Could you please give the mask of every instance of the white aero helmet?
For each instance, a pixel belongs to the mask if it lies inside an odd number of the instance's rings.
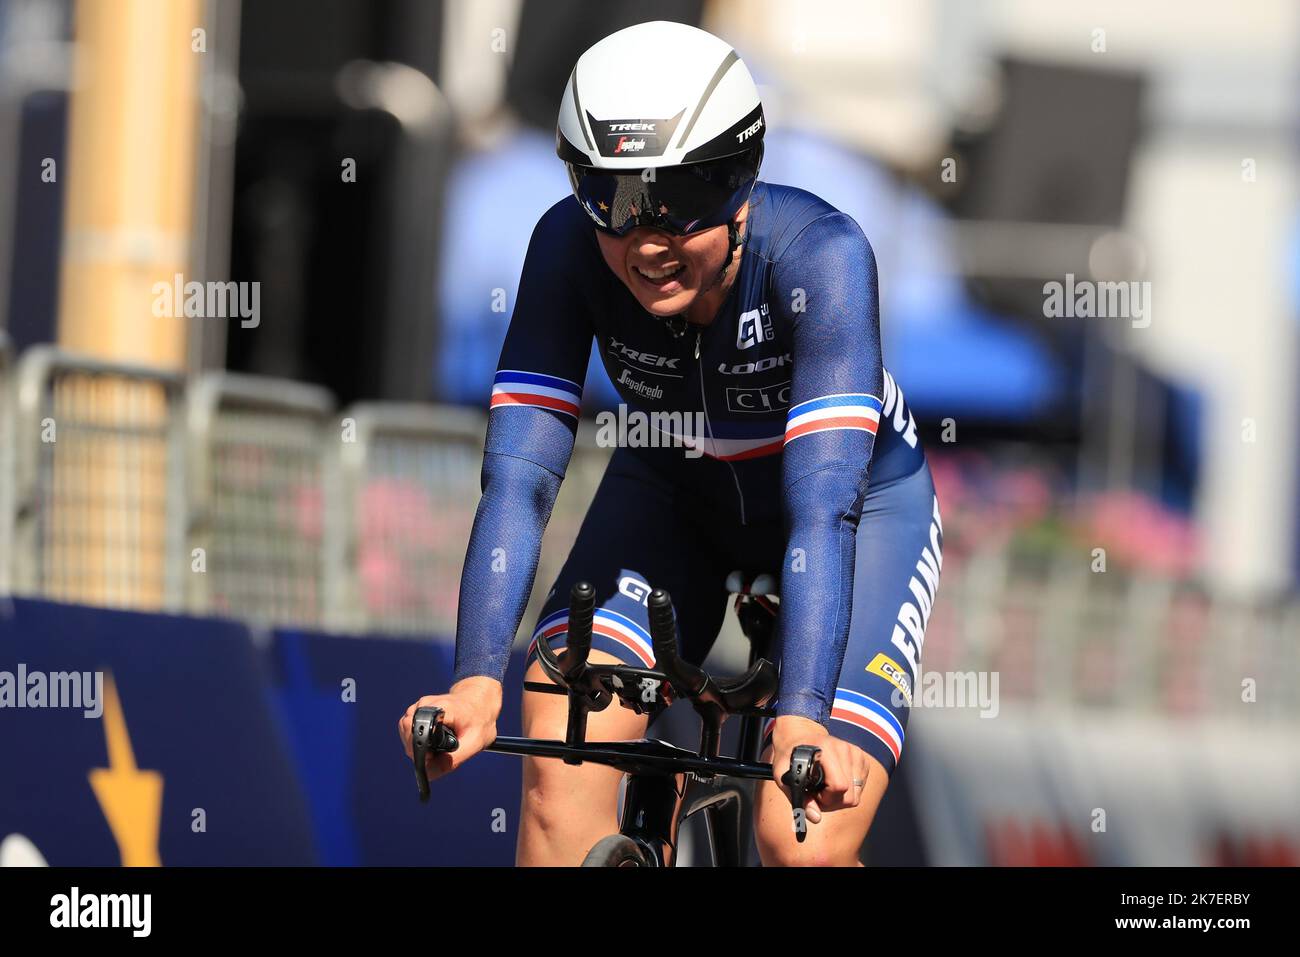
[[[758,90],[749,72],[731,45],[702,30],[675,22],[655,21],[628,27],[600,40],[580,56],[566,86],[557,123],[557,154],[566,164],[575,196],[599,229],[620,236],[641,225],[680,235],[728,223],[734,232],[734,217],[750,196],[760,166],[765,123]]]

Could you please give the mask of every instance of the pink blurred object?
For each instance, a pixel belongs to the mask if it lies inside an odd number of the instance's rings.
[[[1166,575],[1182,577],[1191,575],[1197,568],[1200,552],[1199,539],[1192,523],[1147,497],[1133,492],[1116,492],[1094,497],[1082,506],[1078,515],[1078,531],[1090,544],[1106,548],[1113,559]]]
[[[323,491],[319,484],[303,484],[292,491],[292,506],[295,519],[293,525],[304,538],[318,542],[323,539]]]
[[[362,599],[371,613],[388,611],[427,612],[431,609],[454,612],[458,590],[446,585],[444,594],[437,593],[436,582],[429,579],[438,550],[450,548],[462,554],[472,517],[459,505],[449,514],[439,509],[426,486],[414,481],[395,478],[378,478],[367,483],[360,496],[358,539],[358,563],[362,589]]]
[[[432,545],[436,542],[439,524],[435,517],[428,488],[414,481],[392,478],[377,478],[368,482],[361,492],[360,505],[360,532],[365,540],[380,538],[409,543]]]
[[[976,549],[1004,547],[1020,531],[1051,518],[1058,498],[1051,470],[1040,466],[999,467],[986,455],[976,452],[940,452],[932,456],[930,462],[944,523],[945,549],[960,554]]]

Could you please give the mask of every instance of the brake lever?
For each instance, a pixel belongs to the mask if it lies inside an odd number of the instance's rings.
[[[793,749],[789,767],[782,777],[780,782],[788,788],[788,796],[792,805],[796,840],[800,843],[805,842],[807,830],[805,801],[809,795],[815,794],[825,788],[824,771],[818,759],[822,749],[811,745],[801,745]]]
[[[426,756],[430,753],[448,753],[456,751],[460,745],[458,739],[452,730],[442,724],[443,709],[435,707],[421,707],[415,712],[412,722],[412,746],[415,771],[421,803],[427,802],[430,795],[430,786],[426,765]]]

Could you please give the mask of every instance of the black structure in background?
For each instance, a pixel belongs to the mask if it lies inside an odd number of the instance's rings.
[[[443,6],[440,0],[279,0],[275,2],[242,5],[240,83],[245,95],[237,147],[232,234],[231,278],[261,281],[261,325],[250,330],[231,323],[226,362],[231,369],[315,382],[331,388],[343,404],[358,398],[425,399],[428,393],[428,371],[434,346],[433,297],[439,197],[451,146],[449,132],[419,140],[383,109],[348,106],[340,92],[340,79],[348,63],[405,64],[433,79],[438,76]],[[356,161],[356,182],[342,181],[344,158]]]
[[[14,355],[20,355],[28,346],[56,341],[64,196],[67,179],[66,150],[68,109],[68,95],[62,90],[39,90],[29,92],[18,106],[18,130],[17,167],[19,178],[14,197],[13,237],[11,243],[12,258],[8,275],[7,332]],[[42,165],[46,158],[54,159],[57,178],[52,183],[41,180]]]
[[[315,382],[329,387],[344,404],[360,398],[424,401],[438,394],[432,378],[439,326],[436,298],[443,188],[456,151],[450,116],[440,117],[437,131],[415,135],[386,111],[349,107],[339,92],[340,72],[352,61],[405,64],[438,79],[445,10],[441,0],[279,0],[242,5],[240,80],[245,96],[237,148],[231,267],[233,280],[260,280],[262,324],[253,330],[230,324],[226,364],[232,369]],[[525,0],[513,36],[513,59],[507,81],[507,105],[524,123],[552,129],[566,79],[578,54],[598,39],[625,26],[656,18],[698,23],[704,0],[607,0]],[[340,163],[347,156],[357,160],[357,182],[342,183]]]
[[[1008,58],[1002,62],[1003,105],[995,125],[986,133],[956,143],[964,162],[963,182],[948,204],[958,219],[1008,224],[1119,227],[1125,220],[1132,162],[1143,133],[1143,100],[1146,81],[1141,73],[1078,67]],[[1131,357],[1114,347],[1114,338],[1104,324],[1125,321],[1116,319],[1043,318],[1044,282],[1064,282],[1067,272],[1082,280],[1120,278],[1091,276],[1087,244],[1075,242],[1064,251],[1049,275],[985,276],[968,280],[973,295],[997,312],[1019,320],[1060,356],[1075,378],[1066,393],[1078,397],[1072,406],[1056,410],[1042,429],[1078,445],[1079,485],[1084,492],[1110,488],[1139,488],[1177,506],[1186,505],[1196,480],[1196,449],[1188,442],[1190,430],[1168,420],[1171,407],[1192,416],[1195,406],[1168,384],[1136,366]]]
[[[1128,189],[1130,165],[1141,131],[1141,104],[1144,82],[1140,74],[1007,59],[1002,62],[1003,105],[998,122],[987,135],[969,143],[965,151],[968,167],[966,183],[955,203],[955,210],[961,217],[1051,223],[1118,225],[1123,219]]]
[[[1141,112],[1144,81],[1140,74],[1007,59],[1002,62],[1003,103],[996,124],[984,134],[959,143],[965,167],[962,186],[949,205],[959,219],[1014,223],[1119,226],[1124,220],[1132,160],[1142,132]],[[1062,275],[1019,279],[978,279],[976,289],[991,307],[1012,314],[1030,316],[1041,325],[1042,282]],[[1086,278],[1089,264],[1084,258],[1074,270],[1077,277]]]

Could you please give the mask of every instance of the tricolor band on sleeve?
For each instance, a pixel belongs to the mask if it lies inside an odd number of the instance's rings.
[[[865,431],[874,435],[878,427],[882,405],[880,398],[867,394],[835,394],[806,401],[793,406],[788,413],[784,440],[786,444],[797,438],[818,432],[844,429]]]
[[[566,379],[549,375],[516,370],[504,370],[496,373],[489,407],[493,409],[510,406],[521,406],[551,409],[577,418],[579,414],[581,394],[581,385]]]
[[[895,766],[900,759],[905,735],[905,730],[897,715],[886,706],[872,698],[859,692],[841,687],[837,688],[830,715],[831,720],[841,722],[879,741],[892,758]],[[870,752],[870,740],[865,737],[855,740],[852,734],[847,736],[833,724],[829,728],[835,736],[849,740]],[[765,747],[769,742],[775,722],[775,718],[768,718],[763,726],[763,741]],[[883,753],[879,757],[888,766]]]
[[[897,762],[900,757],[905,733],[902,724],[889,708],[868,696],[847,688],[837,688],[831,712],[832,719],[848,723],[875,736],[886,746]]]

